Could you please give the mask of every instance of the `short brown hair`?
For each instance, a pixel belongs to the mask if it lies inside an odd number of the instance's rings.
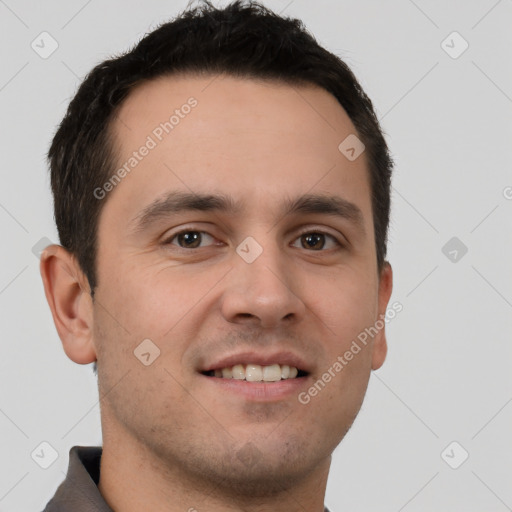
[[[163,24],[148,34],[130,51],[96,65],[81,84],[57,130],[48,153],[56,223],[61,244],[75,256],[90,285],[92,297],[97,284],[96,265],[98,219],[106,199],[98,200],[93,191],[106,182],[116,168],[116,153],[110,127],[121,104],[137,85],[158,77],[175,73],[221,73],[239,77],[272,79],[291,84],[313,84],[321,87],[336,97],[351,119],[365,148],[369,170],[378,269],[381,269],[385,258],[390,210],[390,183],[393,163],[371,102],[348,66],[338,57],[320,46],[306,30],[300,20],[282,17],[256,2],[238,0],[219,10],[206,0],[200,6],[183,12],[173,20]]]

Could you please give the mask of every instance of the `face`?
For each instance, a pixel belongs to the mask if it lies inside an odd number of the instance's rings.
[[[119,168],[134,158],[108,189],[98,228],[97,283],[94,307],[94,345],[97,356],[104,433],[138,446],[161,463],[193,476],[205,478],[227,488],[271,490],[301,479],[315,468],[329,468],[330,455],[350,427],[361,406],[371,369],[381,366],[387,349],[382,330],[341,367],[336,365],[360,334],[383,315],[391,290],[389,272],[377,273],[370,191],[365,153],[352,162],[338,150],[339,143],[356,131],[349,118],[333,96],[321,89],[222,77],[183,77],[161,78],[136,88],[121,107],[113,128],[119,148]],[[241,364],[247,379],[260,379],[260,368],[270,382],[237,379]],[[298,368],[297,378],[286,378],[286,365]],[[316,393],[308,390],[325,375]]]

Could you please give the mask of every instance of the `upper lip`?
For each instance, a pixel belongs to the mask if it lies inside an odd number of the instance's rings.
[[[198,371],[203,372],[230,367],[239,364],[257,364],[263,366],[268,366],[274,364],[293,366],[300,370],[310,373],[311,369],[309,364],[300,356],[289,351],[269,352],[262,353],[262,352],[246,351],[229,355],[216,359],[212,362],[207,364]]]

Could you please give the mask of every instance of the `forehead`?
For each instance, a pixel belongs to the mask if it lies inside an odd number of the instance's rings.
[[[313,84],[293,85],[278,81],[250,78],[238,78],[227,75],[212,75],[204,76],[179,74],[159,77],[135,87],[121,106],[113,131],[120,136],[123,146],[138,143],[129,135],[136,136],[141,129],[150,133],[160,124],[170,120],[174,113],[177,118],[172,120],[172,138],[179,138],[179,133],[184,131],[183,126],[194,125],[194,130],[198,135],[202,133],[206,138],[227,133],[252,136],[257,129],[263,129],[270,135],[282,135],[292,131],[295,137],[301,136],[313,144],[319,140],[323,140],[328,132],[335,141],[341,136],[357,132],[350,119],[335,97],[325,90]],[[217,129],[213,132],[207,122],[218,121]],[[243,132],[236,131],[241,127],[245,128]],[[181,130],[173,130],[180,124]],[[195,103],[191,109],[186,106]]]
[[[337,149],[341,142],[357,132],[349,117],[334,96],[318,86],[296,86],[274,81],[237,78],[221,75],[200,76],[174,75],[152,80],[136,87],[121,106],[112,127],[118,151],[118,166],[126,168],[122,182],[110,193],[109,202],[114,202],[128,215],[143,208],[163,191],[171,189],[202,192],[216,190],[248,202],[276,196],[285,191],[289,198],[311,192],[330,192],[336,188],[357,202],[362,210],[371,208],[365,154],[351,162]]]

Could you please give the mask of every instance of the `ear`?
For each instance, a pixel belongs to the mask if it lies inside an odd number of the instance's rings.
[[[380,274],[378,296],[378,320],[384,321],[387,306],[392,292],[393,280],[392,270],[391,266],[388,262],[384,262],[383,267]],[[387,354],[387,344],[384,325],[376,335],[374,339],[372,359],[372,371],[380,368],[384,362]]]
[[[66,354],[71,360],[79,364],[86,364],[96,361],[96,353],[93,342],[93,306],[88,283],[74,256],[61,246],[53,244],[45,248],[41,254],[40,265],[40,271],[44,286],[45,295],[51,311],[56,328]]]

